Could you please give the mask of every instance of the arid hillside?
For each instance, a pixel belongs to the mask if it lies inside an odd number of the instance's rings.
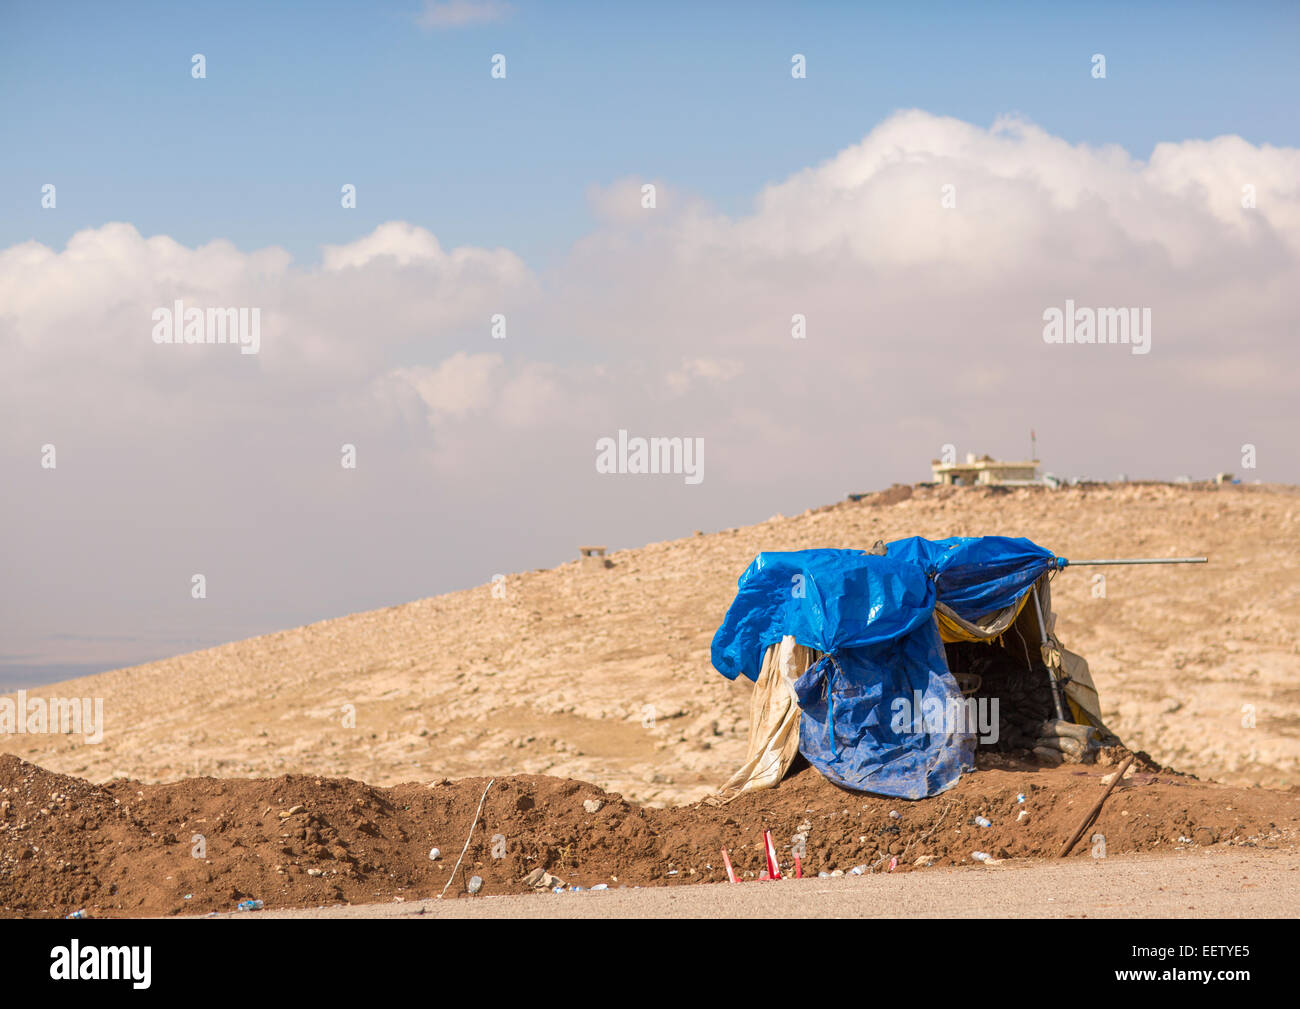
[[[500,774],[544,774],[590,781],[641,803],[670,804],[697,799],[728,777],[743,756],[748,718],[749,683],[730,683],[710,668],[709,645],[745,565],[761,550],[862,546],[907,535],[1025,535],[1065,557],[1209,555],[1209,565],[1106,568],[1104,587],[1093,580],[1099,569],[1067,569],[1056,577],[1052,594],[1062,642],[1089,658],[1110,725],[1130,745],[1179,770],[1233,784],[1294,785],[1300,780],[1300,492],[1290,487],[1127,484],[1056,489],[900,488],[744,528],[720,531],[613,553],[605,570],[572,562],[553,569],[509,575],[504,582],[329,621],[33,691],[42,696],[104,698],[105,738],[93,745],[74,735],[0,735],[0,747],[51,770],[99,781],[126,775],[149,783],[202,775],[241,777],[295,773],[351,777],[374,785]]]

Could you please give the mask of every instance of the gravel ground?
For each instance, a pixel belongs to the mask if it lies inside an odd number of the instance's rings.
[[[960,867],[897,875],[795,880],[772,883],[726,884],[450,900],[433,900],[224,915],[235,918],[753,918],[797,917],[820,918],[1078,917],[1105,918],[1293,918],[1300,914],[1300,853],[1257,851],[1118,857],[1086,861],[1007,862],[989,867]]]

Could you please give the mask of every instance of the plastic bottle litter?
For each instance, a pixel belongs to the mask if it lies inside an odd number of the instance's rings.
[[[551,889],[553,894],[562,894],[566,892],[564,887],[558,885]]]
[[[74,920],[86,919],[88,916],[84,909],[80,909],[70,913],[65,916],[65,919]]]
[[[1017,803],[1025,803],[1025,794],[1017,794]]]
[[[991,826],[991,821],[983,816],[977,816],[974,821],[977,826],[984,828]]]
[[[483,879],[478,875],[471,877],[468,883],[468,890],[470,894],[476,894],[480,892],[483,886]]]
[[[238,902],[236,909],[238,911],[250,911],[261,910],[264,906],[264,902],[259,899],[246,899]]]
[[[591,890],[608,890],[609,888],[608,884],[604,883],[599,883],[601,884],[596,884],[591,887]]]
[[[988,853],[979,851],[972,852],[972,858],[978,861],[987,863],[993,861],[993,857]]]
[[[440,857],[441,853],[440,849],[437,847],[433,847],[430,851],[428,856],[430,860],[436,860]]]
[[[869,866],[865,864],[861,864],[853,867],[850,871],[851,874],[859,876],[865,874],[869,871]]]
[[[890,810],[889,815],[890,819],[901,819],[901,814],[896,810]]]

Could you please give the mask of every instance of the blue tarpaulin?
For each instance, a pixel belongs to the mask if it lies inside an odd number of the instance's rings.
[[[792,634],[799,644],[829,653],[893,640],[930,621],[935,601],[935,586],[919,566],[852,550],[821,549],[790,552],[761,552],[740,577],[738,593],[712,643],[711,655],[714,668],[732,680],[741,673],[756,681],[766,647]]]
[[[917,563],[934,579],[939,600],[964,619],[972,620],[1015,604],[1042,574],[1056,567],[1056,559],[1052,553],[1024,538],[987,536],[983,537],[955,537],[934,541],[916,537],[894,541],[887,546],[889,558]]]
[[[790,634],[801,645],[827,653],[793,684],[801,711],[800,752],[829,779],[848,788],[911,799],[937,794],[954,784],[963,770],[972,768],[975,739],[968,725],[922,718],[920,710],[952,712],[963,705],[959,689],[949,670],[933,612],[937,599],[970,620],[1013,604],[1056,561],[1051,553],[1025,539],[1000,537],[960,538],[932,541],[916,537],[891,543],[884,557],[850,549],[760,553],[740,577],[738,592],[712,642],[712,663],[723,676],[758,678],[766,648]]]

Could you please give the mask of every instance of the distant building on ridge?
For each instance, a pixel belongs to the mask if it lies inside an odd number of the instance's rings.
[[[977,456],[973,453],[967,453],[965,462],[944,463],[936,459],[931,462],[934,483],[965,486],[980,485],[1020,485],[1041,483],[1038,477],[1038,460],[1020,461],[996,460],[987,455]]]

